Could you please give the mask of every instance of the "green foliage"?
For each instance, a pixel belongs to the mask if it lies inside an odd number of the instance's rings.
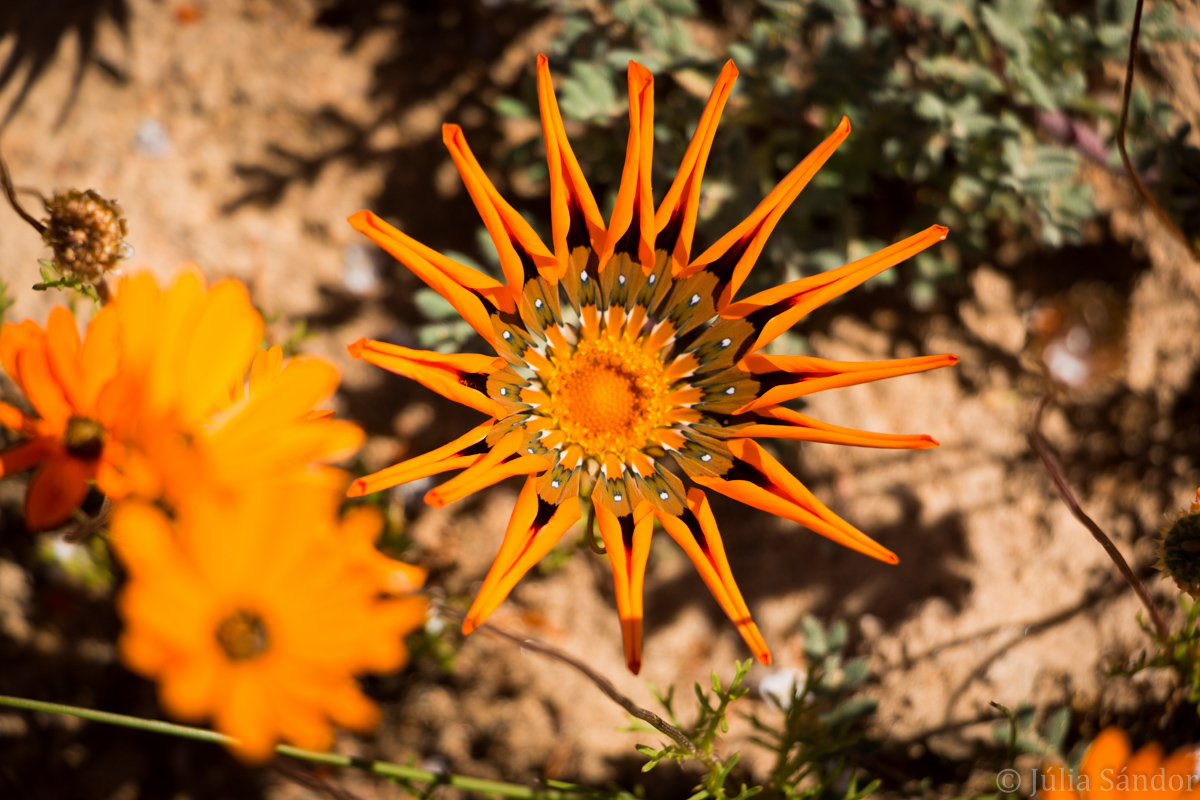
[[[112,589],[115,579],[112,560],[108,548],[101,537],[91,537],[81,542],[71,542],[62,537],[43,536],[38,539],[37,548],[38,560],[59,570],[67,583],[81,588],[96,596],[104,596]]]
[[[10,293],[10,286],[8,282],[0,279],[0,324],[4,324],[7,311],[15,303],[15,299]]]
[[[1063,762],[1067,760],[1063,748],[1070,725],[1070,708],[1064,707],[1052,713],[1044,720],[1040,730],[1037,724],[1035,707],[1022,702],[1015,712],[997,704],[992,704],[1006,715],[1008,721],[997,724],[993,729],[993,737],[1007,747],[1010,766],[1014,762],[1017,755],[1023,753],[1037,755],[1044,761],[1054,761]]]
[[[1173,631],[1167,643],[1157,643],[1157,650],[1152,654],[1144,650],[1135,662],[1127,668],[1115,667],[1110,671],[1115,675],[1131,676],[1148,668],[1168,668],[1176,671],[1188,690],[1188,701],[1200,708],[1200,624],[1200,602],[1181,595],[1180,602],[1186,614],[1186,621],[1180,629]],[[1140,617],[1139,622],[1148,633],[1154,634]]]
[[[101,299],[95,287],[75,274],[62,271],[52,260],[38,259],[42,281],[31,287],[37,291],[45,291],[51,289],[56,289],[74,291],[90,299],[98,305]],[[3,307],[11,305],[11,301]]]
[[[950,226],[955,247],[942,247],[919,260],[909,292],[919,306],[933,301],[935,284],[956,273],[963,258],[983,259],[998,236],[1024,236],[1054,247],[1081,240],[1084,225],[1097,214],[1078,172],[1085,157],[1119,169],[1112,137],[1119,114],[1119,85],[1104,77],[1103,62],[1123,62],[1135,4],[1127,0],[1100,0],[1083,6],[1056,0],[905,0],[881,5],[854,0],[757,0],[725,5],[725,19],[689,0],[624,0],[605,5],[571,0],[539,0],[564,23],[551,55],[563,114],[589,125],[573,144],[604,208],[614,195],[624,158],[625,65],[633,57],[656,73],[656,180],[658,197],[670,181],[722,62],[731,56],[744,74],[730,101],[705,180],[705,205],[697,245],[710,242],[748,214],[772,185],[847,115],[855,131],[780,223],[752,280],[770,284],[845,263],[875,241],[887,243],[936,222]],[[1165,140],[1170,110],[1138,90],[1131,111],[1129,141],[1145,167]],[[1191,35],[1176,24],[1170,3],[1159,3],[1143,16],[1140,49]],[[536,117],[536,95],[531,79],[520,98],[504,97],[502,113]],[[510,167],[544,179],[537,147],[514,150]],[[704,37],[705,47],[692,32],[707,27],[723,35]]]
[[[445,353],[457,352],[463,349],[464,343],[474,335],[474,330],[445,298],[431,288],[420,288],[412,294],[414,304],[427,321],[417,329],[418,341],[422,347]],[[476,245],[485,258],[483,265],[465,253],[449,250],[444,253],[447,257],[495,277],[500,277],[500,264],[498,254],[485,226],[480,225],[476,231]]]
[[[695,751],[673,742],[662,749],[640,744],[637,749],[649,759],[643,770],[648,771],[664,759],[684,763],[697,760],[696,751],[702,754],[707,773],[690,799],[739,800],[750,797],[816,800],[820,798],[859,800],[877,789],[878,780],[861,787],[848,755],[862,740],[862,723],[876,708],[875,700],[854,695],[870,671],[864,658],[845,660],[847,626],[841,621],[826,629],[811,616],[804,621],[805,653],[810,665],[804,678],[792,687],[792,697],[769,696],[779,710],[769,718],[754,714],[745,716],[756,731],[751,741],[775,754],[775,762],[766,783],[752,787],[739,780],[736,793],[727,787],[737,772],[740,752],[721,758],[715,746],[721,734],[728,732],[727,717],[730,705],[750,691],[743,685],[752,661],[736,662],[734,677],[726,688],[713,672],[710,692],[695,684],[698,709],[696,723],[684,728],[676,718],[673,688],[664,695],[652,689],[673,724],[682,729]]]
[[[726,782],[741,756],[737,752],[724,761],[713,754],[714,744],[720,734],[728,731],[727,712],[729,705],[750,691],[742,685],[753,661],[747,660],[743,662],[735,662],[735,676],[727,688],[723,688],[719,677],[714,671],[711,676],[712,700],[698,682],[694,687],[699,706],[699,713],[696,723],[684,732],[689,742],[703,755],[708,771],[698,791],[690,800],[712,797],[721,800],[731,797],[740,799],[758,794],[761,789],[749,789],[743,784],[736,795],[729,795],[725,788]],[[695,751],[673,742],[660,749],[645,745],[638,745],[637,750],[649,759],[642,771],[650,771],[662,760],[673,760],[682,764],[695,758]],[[673,723],[680,727],[673,707],[674,693],[673,687],[665,696],[654,690],[655,695]]]
[[[877,780],[860,788],[857,774],[849,760],[850,754],[862,741],[862,722],[875,711],[876,703],[873,699],[855,695],[855,690],[867,677],[869,670],[866,658],[846,660],[844,655],[847,633],[846,622],[838,621],[826,631],[816,619],[808,616],[803,623],[805,635],[805,654],[809,661],[809,669],[802,685],[796,685],[793,698],[779,698],[785,715],[782,725],[773,725],[754,715],[749,718],[757,732],[755,742],[773,751],[776,757],[765,791],[765,797],[798,798],[809,799],[839,797],[845,800],[857,800],[874,792],[879,784]],[[844,782],[844,791],[834,788]]]

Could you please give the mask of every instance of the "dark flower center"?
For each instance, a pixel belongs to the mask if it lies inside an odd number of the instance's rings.
[[[266,626],[262,618],[256,612],[245,609],[237,609],[225,617],[217,627],[216,636],[218,642],[229,659],[233,661],[245,661],[258,657],[266,651],[269,643]]]
[[[78,416],[71,416],[67,423],[64,436],[66,448],[69,454],[77,458],[88,460],[94,460],[100,456],[104,448],[107,438],[107,431],[99,421],[88,417]]]

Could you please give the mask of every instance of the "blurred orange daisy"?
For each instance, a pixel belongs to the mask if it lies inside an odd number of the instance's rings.
[[[1034,793],[1042,800],[1078,800],[1082,798],[1118,800],[1125,798],[1144,800],[1192,800],[1200,797],[1200,779],[1196,778],[1197,755],[1195,748],[1181,748],[1168,757],[1159,743],[1151,743],[1132,754],[1129,737],[1120,728],[1108,727],[1090,745],[1081,762],[1078,774],[1074,775],[1063,765],[1052,765],[1035,777]]]
[[[334,724],[362,732],[378,724],[378,709],[360,690],[353,676],[363,673],[397,670],[408,657],[401,638],[424,623],[425,599],[407,593],[423,583],[424,571],[388,560],[369,546],[379,531],[379,516],[362,510],[339,524],[336,515],[336,493],[308,491],[249,492],[232,503],[216,503],[201,491],[190,493],[171,521],[160,509],[136,500],[121,502],[112,515],[112,541],[130,576],[117,604],[126,625],[119,644],[126,665],[158,682],[161,702],[170,714],[187,719],[211,718],[218,730],[237,739],[236,753],[246,761],[264,762],[280,739],[318,751],[331,746]]]
[[[164,495],[174,503],[191,491],[200,475],[212,484],[213,491],[235,492],[252,482],[304,479],[326,484],[345,480],[343,473],[312,465],[351,454],[362,442],[362,430],[349,422],[330,419],[328,413],[313,410],[337,389],[339,374],[333,366],[315,357],[284,360],[279,346],[260,350],[264,324],[243,283],[227,278],[207,289],[199,272],[187,271],[164,291],[150,274],[139,274],[120,281],[111,306],[119,321],[124,371],[137,386],[138,424],[131,437],[146,462],[138,494],[153,498]]]
[[[846,120],[770,192],[749,217],[696,258],[691,256],[703,173],[717,123],[737,73],[731,61],[722,71],[671,188],[656,209],[651,188],[653,77],[641,64],[629,64],[630,133],[624,168],[612,216],[604,221],[565,135],[545,57],[538,57],[538,90],[550,179],[552,242],[548,248],[518,212],[505,202],[471,153],[458,126],[445,125],[442,136],[498,251],[506,282],[502,284],[415,241],[366,210],[349,221],[447,299],[499,355],[436,354],[363,339],[349,347],[352,355],[419,381],[431,389],[486,414],[490,419],[442,448],[355,481],[354,496],[453,469],[465,471],[425,495],[430,505],[444,505],[513,475],[527,476],[502,544],[463,625],[468,633],[489,617],[522,577],[583,516],[583,503],[591,502],[612,567],[627,663],[635,674],[641,665],[642,585],[655,520],[680,544],[758,659],[769,664],[770,654],[731,573],[704,487],[791,520],[872,557],[894,564],[897,557],[829,510],[753,439],[770,437],[874,447],[925,448],[937,444],[930,437],[875,434],[825,424],[781,405],[806,394],[955,364],[952,354],[851,364],[810,357],[762,355],[759,351],[815,308],[946,237],[946,229],[937,225],[847,266],[734,301],[779,218],[851,129]],[[667,465],[668,457],[694,485],[691,489]]]
[[[92,482],[110,497],[123,497],[129,486],[121,472],[126,452],[121,439],[133,420],[118,380],[117,324],[114,315],[103,310],[94,316],[81,342],[74,314],[62,306],[52,309],[45,330],[30,320],[0,328],[0,365],[23,391],[35,413],[27,414],[11,404],[0,403],[0,424],[27,438],[0,453],[0,477],[36,468],[27,492],[24,513],[26,526],[31,530],[46,530],[67,523],[83,501]]]

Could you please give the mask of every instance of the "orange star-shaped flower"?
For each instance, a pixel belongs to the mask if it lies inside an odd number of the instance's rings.
[[[717,123],[737,73],[731,61],[722,72],[673,183],[656,211],[652,194],[653,78],[642,65],[629,64],[630,132],[625,165],[613,212],[606,225],[566,138],[544,57],[538,59],[539,99],[549,168],[552,246],[547,247],[490,182],[455,125],[442,129],[446,145],[495,244],[506,282],[501,283],[427,248],[365,210],[349,221],[447,299],[496,351],[497,356],[436,354],[363,339],[350,347],[352,355],[413,379],[488,416],[488,421],[441,448],[356,481],[350,494],[362,494],[453,469],[464,471],[426,494],[426,501],[439,507],[513,475],[527,476],[499,552],[463,625],[469,633],[493,612],[524,574],[583,516],[583,503],[591,502],[612,566],[628,666],[636,673],[641,665],[642,584],[655,520],[684,549],[757,658],[769,664],[770,653],[734,581],[703,486],[788,519],[875,558],[895,563],[895,556],[828,509],[753,439],[770,437],[874,447],[923,448],[937,444],[929,437],[866,433],[822,423],[781,404],[807,394],[955,364],[952,354],[860,363],[761,354],[762,348],[815,308],[946,237],[946,229],[937,225],[850,265],[734,301],[779,217],[851,130],[846,120],[770,192],[749,217],[696,258],[691,255],[703,173]],[[695,485],[688,489],[668,461]]]

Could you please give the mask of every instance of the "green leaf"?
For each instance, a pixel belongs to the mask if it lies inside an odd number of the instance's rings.
[[[499,255],[495,243],[490,234],[485,226],[480,225],[475,232],[476,245],[487,263],[498,269],[501,265]],[[474,263],[469,264],[485,272],[489,272],[486,268]]]
[[[532,117],[532,113],[525,103],[515,98],[506,95],[502,95],[492,102],[492,106],[493,110],[502,116],[520,119],[524,119]]]
[[[823,658],[829,651],[825,633],[820,623],[813,616],[806,616],[802,623],[803,632],[805,637],[804,650],[806,656],[813,659]]]
[[[735,63],[744,68],[751,68],[755,66],[757,60],[755,50],[746,45],[738,43],[734,43],[727,46],[729,56]]]
[[[413,293],[413,303],[427,319],[434,320],[450,319],[458,316],[456,309],[442,296],[430,288],[420,288]]]
[[[694,0],[658,0],[658,6],[667,13],[679,16],[693,16],[697,14],[699,10]]]
[[[827,637],[827,650],[831,653],[838,653],[844,648],[848,633],[848,628],[845,620],[838,620],[830,627]]]
[[[1069,707],[1064,707],[1052,715],[1046,724],[1043,736],[1044,741],[1051,751],[1060,755],[1069,727],[1071,715]]]
[[[850,688],[856,685],[865,679],[869,673],[869,662],[867,658],[858,658],[850,661],[843,667],[843,681],[842,686],[845,688]]]

